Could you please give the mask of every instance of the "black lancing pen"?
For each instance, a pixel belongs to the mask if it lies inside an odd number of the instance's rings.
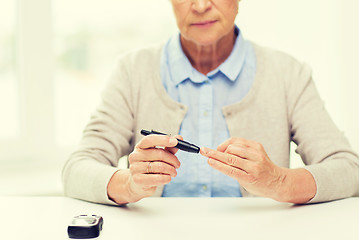
[[[195,153],[199,153],[201,148],[195,145],[190,143],[183,140],[177,139],[178,143],[175,147],[181,150],[188,152]],[[141,134],[146,136],[152,134],[165,135],[169,135],[164,133],[163,133],[152,130],[151,131],[143,130],[142,128],[141,133]]]

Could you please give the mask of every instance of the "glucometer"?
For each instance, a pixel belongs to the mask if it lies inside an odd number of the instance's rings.
[[[177,138],[178,143],[175,147],[181,150],[193,153],[199,153],[200,151],[200,147],[197,146],[188,142],[178,139]],[[152,130],[150,131],[145,130],[141,130],[141,134],[146,136],[147,135],[153,134],[164,135],[169,135],[164,133],[163,133]]]
[[[101,216],[93,215],[80,215],[74,217],[69,225],[67,230],[69,238],[80,239],[95,238],[99,236],[102,229],[103,223],[103,219]]]

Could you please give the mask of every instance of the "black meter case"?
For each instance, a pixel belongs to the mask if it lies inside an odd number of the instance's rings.
[[[69,225],[67,230],[69,238],[78,239],[80,239],[95,238],[99,236],[102,229],[103,223],[103,219],[101,216],[93,215],[78,215],[80,216],[75,216]]]

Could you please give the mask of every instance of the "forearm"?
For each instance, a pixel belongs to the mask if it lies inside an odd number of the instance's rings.
[[[317,188],[315,180],[312,175],[309,171],[303,168],[294,169],[282,168],[284,176],[279,190],[275,199],[282,202],[287,202],[299,204],[306,203],[312,199],[315,195],[317,191]]]

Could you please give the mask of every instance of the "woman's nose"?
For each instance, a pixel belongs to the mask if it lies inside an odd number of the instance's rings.
[[[192,4],[192,9],[199,13],[203,13],[207,11],[211,8],[211,1],[209,0],[191,0]]]

